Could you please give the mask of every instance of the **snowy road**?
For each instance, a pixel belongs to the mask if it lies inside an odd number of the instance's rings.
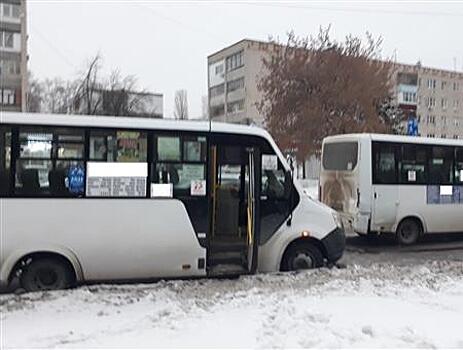
[[[67,291],[0,296],[1,315],[2,347],[242,347],[463,347],[463,335],[460,328],[463,323],[463,265],[461,261],[448,262],[430,262],[415,266],[394,266],[390,264],[375,264],[367,268],[356,265],[343,269],[326,269],[295,274],[256,275],[233,280],[170,281],[144,285],[118,285],[86,286]]]

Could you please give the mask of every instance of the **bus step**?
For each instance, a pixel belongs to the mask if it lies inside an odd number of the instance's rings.
[[[246,243],[241,241],[237,242],[222,242],[218,241],[220,242],[211,242],[210,247],[210,251],[214,253],[225,252],[241,252],[245,251],[247,247]]]
[[[245,261],[244,256],[240,251],[236,252],[232,252],[228,251],[229,252],[215,252],[211,254],[210,253],[209,260],[210,266],[220,265],[223,264],[242,265]]]
[[[209,269],[209,276],[219,277],[232,277],[241,275],[249,273],[247,269],[241,265],[231,264],[220,264],[215,266],[214,266]]]

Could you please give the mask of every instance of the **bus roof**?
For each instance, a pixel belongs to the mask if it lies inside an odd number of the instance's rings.
[[[101,127],[114,128],[137,129],[144,129],[192,131],[201,132],[208,132],[210,127],[212,132],[245,134],[259,136],[263,137],[267,139],[271,138],[268,132],[260,127],[227,123],[213,122],[210,125],[208,121],[183,121],[171,119],[160,119],[129,117],[100,116],[78,115],[48,114],[36,113],[0,112],[0,124],[13,124],[32,125],[55,126],[88,127]]]
[[[463,140],[454,139],[434,138],[400,135],[385,134],[365,133],[358,133],[356,134],[347,134],[337,135],[326,137],[323,141],[323,143],[338,142],[351,140],[366,139],[373,141],[380,141],[402,143],[432,144],[436,145],[463,146]]]

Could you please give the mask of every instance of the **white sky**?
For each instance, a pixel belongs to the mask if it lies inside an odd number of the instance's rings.
[[[244,38],[267,40],[270,35],[284,40],[288,31],[292,29],[300,36],[316,34],[320,26],[332,25],[332,34],[339,39],[350,33],[363,36],[366,30],[384,39],[383,52],[385,56],[393,56],[396,52],[397,61],[414,64],[420,59],[425,66],[454,70],[455,60],[458,70],[463,71],[463,1],[437,1],[433,2],[401,1],[350,2],[282,1],[154,1],[142,1],[28,0],[30,70],[39,78],[52,77],[73,78],[83,69],[88,58],[100,52],[104,58],[104,67],[108,70],[119,68],[123,74],[135,74],[141,87],[164,94],[164,117],[170,117],[173,112],[173,98],[175,90],[187,89],[188,94],[190,118],[201,116],[201,97],[207,94],[207,55]]]

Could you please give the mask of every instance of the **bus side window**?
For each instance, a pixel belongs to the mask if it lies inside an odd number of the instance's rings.
[[[287,179],[285,169],[278,159],[273,169],[264,165],[264,161],[262,161],[261,186],[260,206],[261,212],[261,229],[260,244],[262,244],[270,239],[270,238],[285,221],[289,215],[291,208],[291,199],[296,203],[298,202],[298,198],[291,198],[288,194],[285,188]],[[274,154],[264,154],[263,157],[266,156],[277,156]],[[297,197],[297,192],[293,190],[293,195]]]
[[[455,152],[455,182],[458,184],[463,184],[463,147],[457,147]]]
[[[112,131],[91,131],[89,142],[89,159],[92,161],[115,162],[147,162],[147,133],[131,130],[120,130]]]
[[[427,149],[425,145],[409,144],[403,144],[401,148],[402,148],[401,157],[399,161],[400,177],[400,183],[405,184],[426,184],[427,180],[427,170],[426,172],[427,164]]]
[[[398,180],[397,177],[397,149],[398,147],[394,144],[382,142],[375,142],[373,145],[373,155],[374,163],[373,184],[396,184]]]
[[[154,157],[152,167],[152,184],[171,184],[174,197],[206,197],[206,159],[207,149],[205,137],[197,136],[176,136],[154,135],[153,151]],[[156,196],[155,191],[151,195]],[[152,187],[153,191],[157,187]]]
[[[48,194],[49,184],[48,175],[53,167],[52,158],[53,134],[50,128],[34,128],[29,127],[25,128],[21,128],[19,132],[19,157],[16,161],[15,193],[22,196],[39,196]]]
[[[16,160],[15,193],[20,196],[47,197],[59,197],[80,196],[84,195],[84,176],[85,172],[84,159],[84,133],[82,129],[69,128],[25,127],[19,130],[19,156]]]
[[[428,184],[453,184],[453,167],[454,149],[451,147],[446,147],[432,146],[430,150],[430,156],[428,161],[429,171],[429,175]]]
[[[11,132],[9,129],[1,127],[0,130],[0,149],[3,150],[0,155],[0,196],[4,196],[8,195],[10,186],[10,180],[11,148]]]

